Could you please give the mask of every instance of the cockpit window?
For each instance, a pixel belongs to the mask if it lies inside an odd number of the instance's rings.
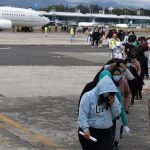
[[[40,14],[39,16],[42,17],[44,16]]]

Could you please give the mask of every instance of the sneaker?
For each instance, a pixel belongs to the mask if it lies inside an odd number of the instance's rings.
[[[113,150],[119,150],[119,146],[118,142],[114,142],[114,146]]]
[[[113,150],[119,150],[119,149],[118,145],[117,147],[114,147]]]
[[[97,47],[102,47],[102,44],[101,44]]]

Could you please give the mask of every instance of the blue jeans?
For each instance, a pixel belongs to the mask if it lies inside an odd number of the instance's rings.
[[[73,42],[75,38],[75,36],[73,35],[71,35],[70,40],[70,42]]]

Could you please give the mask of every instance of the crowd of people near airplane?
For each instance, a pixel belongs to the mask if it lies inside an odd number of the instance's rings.
[[[148,64],[149,56],[148,52],[150,49],[150,38],[142,37],[137,38],[133,30],[128,30],[126,33],[122,30],[118,30],[114,29],[109,31],[105,38],[108,40],[108,48],[111,50],[112,54],[109,61],[103,66],[101,70],[97,73],[92,81],[86,84],[82,92],[79,100],[78,111],[78,119],[79,131],[84,133],[82,135],[78,134],[80,144],[84,150],[119,150],[119,140],[121,139],[123,131],[129,132],[130,130],[128,126],[127,114],[129,114],[131,105],[134,105],[135,100],[141,100],[143,97],[142,92],[144,83],[144,79],[148,78]],[[95,46],[102,46],[102,39],[106,32],[101,28],[96,28],[90,36],[91,42],[92,47]],[[91,136],[96,138],[98,142],[93,142],[90,138]]]

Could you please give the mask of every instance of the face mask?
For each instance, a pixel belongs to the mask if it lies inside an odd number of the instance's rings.
[[[129,67],[131,66],[131,63],[127,63],[126,66]]]
[[[119,68],[121,71],[121,73],[125,72],[125,69],[121,68]]]
[[[131,60],[131,63],[135,63],[135,60]]]
[[[117,82],[121,79],[121,75],[116,75],[118,76],[113,76],[113,80]]]

